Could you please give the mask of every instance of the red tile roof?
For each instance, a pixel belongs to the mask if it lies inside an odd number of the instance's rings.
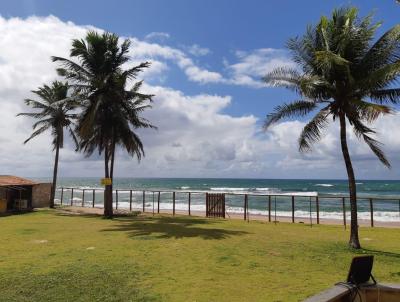
[[[11,186],[24,186],[28,185],[29,186],[37,184],[37,182],[31,181],[31,180],[15,176],[7,175],[0,175],[0,187]]]

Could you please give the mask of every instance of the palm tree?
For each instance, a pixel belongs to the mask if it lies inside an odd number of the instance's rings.
[[[76,145],[78,146],[78,142],[74,133],[72,127],[77,116],[76,113],[71,113],[71,111],[75,109],[76,104],[68,98],[68,83],[63,83],[58,81],[54,81],[51,86],[45,85],[32,92],[41,100],[25,99],[26,105],[30,106],[34,109],[40,109],[40,112],[20,113],[16,116],[28,116],[39,120],[33,124],[33,134],[23,143],[25,144],[35,137],[50,129],[53,139],[52,143],[53,148],[56,152],[55,157],[53,173],[53,180],[50,199],[50,207],[54,208],[54,202],[57,179],[59,156],[59,149],[64,147],[64,129],[68,130]]]
[[[70,80],[77,96],[81,99],[82,110],[77,123],[77,133],[81,141],[80,147],[89,157],[96,149],[100,154],[104,153],[105,177],[113,179],[116,146],[122,146],[132,156],[136,156],[139,161],[144,154],[143,145],[139,137],[135,132],[139,128],[154,128],[148,121],[140,116],[141,112],[150,106],[152,95],[139,93],[142,82],[134,84],[132,90],[125,90],[128,81],[135,79],[138,73],[151,64],[147,62],[131,68],[123,70],[121,66],[129,61],[128,53],[131,41],[125,40],[120,46],[118,35],[107,33],[100,34],[96,32],[89,31],[84,40],[73,40],[70,56],[77,59],[77,62],[62,57],[53,57],[53,61],[60,62],[62,68],[58,69],[59,74]],[[113,215],[112,200],[112,184],[105,187],[104,198],[104,216],[111,219]]]
[[[354,248],[360,248],[358,233],[356,187],[354,172],[348,148],[346,128],[350,125],[359,139],[363,139],[372,151],[385,166],[391,167],[381,148],[381,144],[374,137],[377,132],[369,125],[383,115],[389,114],[393,111],[387,104],[397,104],[400,99],[400,89],[393,86],[400,72],[400,25],[396,25],[375,41],[374,34],[380,23],[372,24],[372,14],[359,20],[357,8],[343,8],[332,11],[332,18],[322,17],[316,26],[309,26],[303,36],[289,40],[287,47],[291,52],[294,62],[298,64],[299,69],[283,68],[277,68],[263,78],[268,85],[284,87],[293,91],[299,95],[299,100],[276,107],[273,113],[268,115],[265,122],[265,128],[285,117],[298,116],[302,117],[317,110],[316,114],[304,128],[299,139],[299,150],[304,152],[310,150],[313,143],[319,140],[322,136],[322,130],[327,127],[331,117],[333,121],[339,120],[341,147],[348,177],[351,212],[351,229],[349,245]]]

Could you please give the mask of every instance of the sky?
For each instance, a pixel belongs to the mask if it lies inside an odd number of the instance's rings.
[[[374,21],[384,21],[376,35],[381,35],[399,22],[400,6],[394,1],[309,1],[216,0],[188,1],[183,0],[105,1],[1,0],[0,6],[0,173],[36,177],[52,175],[53,156],[50,135],[45,134],[23,146],[23,141],[31,134],[33,121],[28,118],[15,117],[17,113],[29,110],[23,103],[24,98],[33,97],[30,91],[57,78],[56,65],[49,60],[52,55],[68,57],[72,39],[83,38],[88,30],[109,31],[131,41],[131,64],[147,61],[152,62],[151,68],[142,74],[144,81],[143,92],[155,94],[153,108],[144,114],[159,130],[138,131],[144,143],[146,155],[141,162],[131,158],[122,150],[118,150],[115,175],[123,177],[195,177],[254,178],[345,178],[346,174],[340,150],[337,124],[332,123],[323,138],[309,154],[298,153],[297,138],[307,118],[282,121],[264,133],[262,123],[266,115],[281,103],[295,100],[297,96],[280,88],[269,87],[261,82],[261,77],[278,66],[296,67],[284,46],[288,39],[303,34],[308,24],[315,24],[322,15],[329,15],[334,8],[349,5],[358,6],[362,17],[374,11]],[[400,138],[396,131],[400,125],[400,115],[396,113],[376,122],[375,128],[393,167],[389,170],[382,166],[363,143],[349,130],[349,143],[357,178],[362,179],[400,179]],[[61,151],[59,176],[83,176],[102,177],[103,161],[97,154],[89,158],[75,151],[70,140]]]

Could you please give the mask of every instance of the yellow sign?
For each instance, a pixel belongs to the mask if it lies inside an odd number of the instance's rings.
[[[101,181],[101,185],[108,186],[106,185],[111,185],[112,183],[112,182],[111,178],[102,178]]]

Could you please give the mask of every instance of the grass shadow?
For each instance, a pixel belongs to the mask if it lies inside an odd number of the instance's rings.
[[[56,216],[67,217],[74,217],[95,218],[102,218],[107,219],[109,218],[104,218],[103,214],[97,213],[91,213],[84,210],[74,209],[70,209],[67,207],[65,208],[57,208],[55,214]],[[114,213],[113,218],[128,217],[136,217],[141,213],[138,211],[135,211],[131,212],[126,212]]]
[[[20,215],[28,214],[36,212],[32,209],[26,209],[24,210],[9,210],[3,213],[0,213],[0,217],[4,217]]]
[[[139,216],[133,219],[125,218],[118,218],[113,221],[118,222],[113,228],[103,229],[102,232],[126,232],[130,238],[139,239],[147,239],[184,238],[199,237],[205,239],[223,239],[232,236],[248,234],[243,231],[228,230],[220,228],[210,228],[209,225],[218,223],[218,220],[199,218],[179,217],[157,216],[153,217],[143,216]]]
[[[400,253],[398,253],[383,251],[370,249],[366,249],[364,248],[360,250],[353,250],[358,254],[365,254],[367,253],[371,255],[377,256],[381,256],[392,257],[400,259]]]

